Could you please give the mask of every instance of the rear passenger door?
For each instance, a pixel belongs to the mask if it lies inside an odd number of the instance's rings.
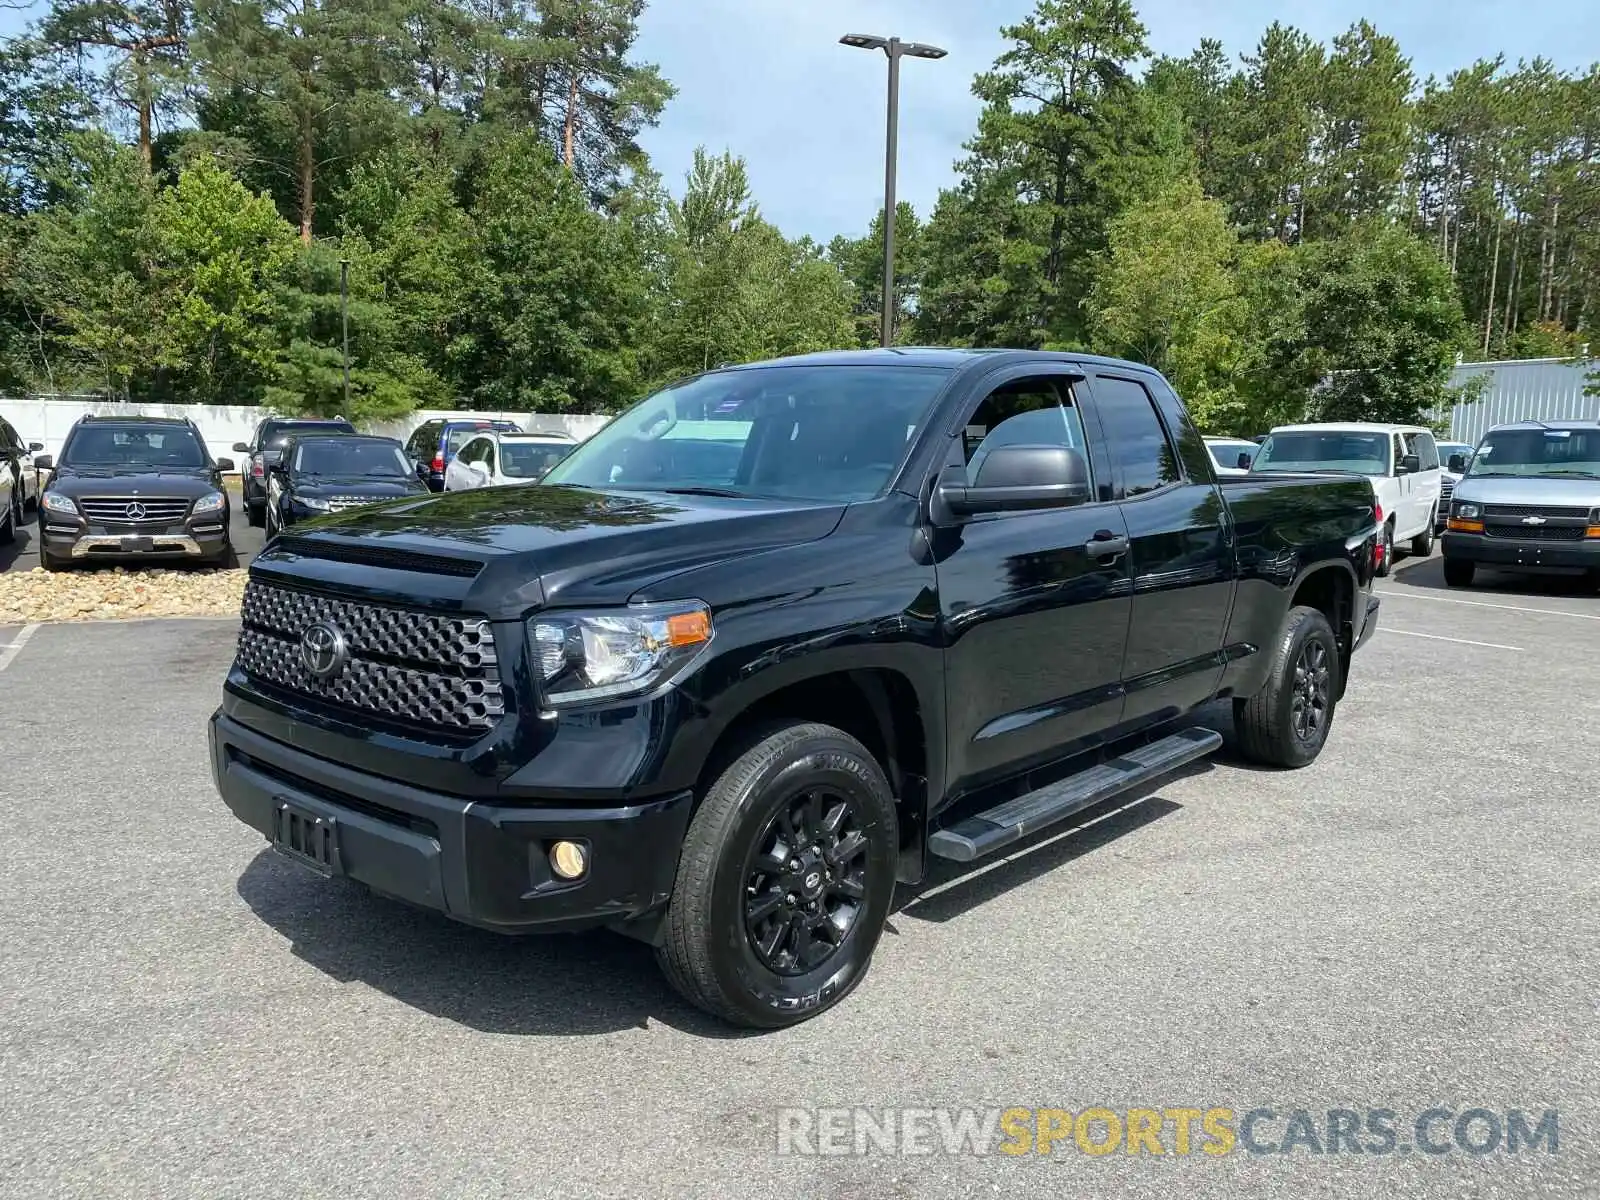
[[[1405,436],[1407,453],[1416,455],[1419,465],[1418,471],[1413,481],[1413,498],[1415,502],[1415,516],[1422,529],[1431,528],[1430,522],[1439,505],[1442,481],[1437,446],[1431,434],[1425,431],[1420,431]]]
[[[1233,599],[1236,572],[1233,533],[1204,442],[1179,400],[1159,377],[1136,372],[1096,369],[1090,380],[1094,408],[1102,428],[1116,491],[1129,538],[1133,599],[1122,677],[1126,697],[1122,720],[1128,723],[1170,718],[1208,699],[1219,685],[1223,663],[1220,654]]]

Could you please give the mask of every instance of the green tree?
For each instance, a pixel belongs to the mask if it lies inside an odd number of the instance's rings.
[[[865,236],[859,238],[835,237],[829,245],[827,256],[854,288],[853,319],[856,344],[866,347],[881,345],[884,261],[884,216],[881,207]],[[893,339],[897,344],[907,340],[917,310],[924,267],[924,228],[910,202],[900,201],[896,207],[895,236],[895,310],[893,320]]]
[[[1419,423],[1428,421],[1447,404],[1450,372],[1467,337],[1461,307],[1446,265],[1428,243],[1402,228],[1382,222],[1355,227],[1346,237],[1304,244],[1297,252],[1304,296],[1305,344],[1285,366],[1303,387],[1316,389],[1312,404],[1318,418]]]
[[[275,363],[280,315],[275,292],[294,256],[294,234],[267,197],[253,194],[215,163],[202,160],[181,172],[176,186],[158,194],[149,214],[156,265],[151,280],[160,313],[158,362],[172,372],[174,388],[185,397],[205,403],[234,404],[256,400]]]

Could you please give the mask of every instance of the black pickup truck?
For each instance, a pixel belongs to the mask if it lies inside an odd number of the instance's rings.
[[[1360,477],[1246,477],[1219,484],[1202,438],[1161,376],[1133,363],[1077,355],[928,349],[830,353],[717,370],[668,387],[621,414],[537,484],[404,499],[315,520],[275,538],[251,565],[237,653],[209,732],[214,779],[228,807],[281,851],[313,869],[486,929],[519,933],[610,927],[653,944],[670,981],[693,1003],[738,1025],[776,1028],[837,1003],[862,979],[896,891],[923,878],[930,856],[966,864],[1216,749],[1221,737],[1192,717],[1208,701],[1231,697],[1239,752],[1291,769],[1314,761],[1326,740],[1354,653],[1376,626],[1372,582],[1378,533],[1371,485]]]

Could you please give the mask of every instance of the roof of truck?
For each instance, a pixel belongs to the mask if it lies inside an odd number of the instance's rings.
[[[1089,354],[998,348],[898,347],[860,350],[824,351],[744,364],[730,365],[723,369],[743,370],[776,365],[902,365],[956,368],[984,360],[1009,357],[1017,360],[1101,366],[1152,373],[1154,368],[1130,361]]]

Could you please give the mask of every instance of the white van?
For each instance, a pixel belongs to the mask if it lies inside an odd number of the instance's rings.
[[[1441,499],[1442,474],[1438,450],[1432,433],[1424,427],[1365,423],[1322,423],[1281,426],[1270,432],[1253,461],[1250,473],[1354,473],[1368,476],[1373,486],[1385,530],[1379,574],[1388,575],[1396,546],[1406,546],[1414,555],[1427,556],[1433,549]]]

